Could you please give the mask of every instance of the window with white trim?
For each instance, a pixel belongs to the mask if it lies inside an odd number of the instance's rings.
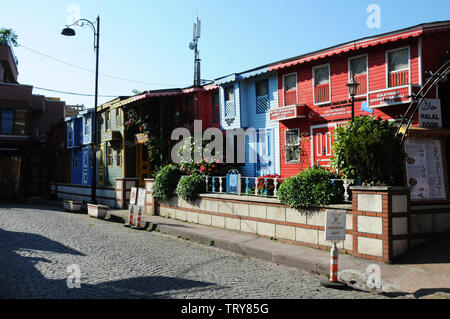
[[[410,66],[409,48],[404,48],[400,49],[394,50],[387,52],[388,86],[393,87],[405,85],[409,83],[409,73],[410,71],[409,64]]]
[[[325,103],[330,101],[330,74],[329,65],[324,65],[326,66],[321,66],[313,68],[314,88],[314,100],[315,104],[320,103]]]
[[[284,97],[284,106],[294,105],[297,104],[297,74],[295,73],[293,74],[285,75],[283,79]]]
[[[353,76],[358,85],[356,95],[361,95],[367,93],[368,73],[367,71],[368,67],[368,60],[366,55],[361,57],[351,58],[349,60],[349,81]]]
[[[255,83],[256,91],[256,109],[257,113],[265,113],[270,107],[269,99],[269,95],[268,80],[266,79],[264,80],[258,81]]]
[[[296,164],[300,163],[300,130],[298,129],[289,129],[285,131],[285,160],[286,164]]]
[[[234,87],[229,87],[224,89],[225,109],[225,117],[230,118],[234,117],[235,115],[234,95]]]

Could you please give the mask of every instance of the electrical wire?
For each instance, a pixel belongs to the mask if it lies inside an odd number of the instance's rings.
[[[87,72],[94,73],[95,73],[93,70],[77,65],[70,63],[43,53],[27,47],[19,43],[18,42],[18,46],[23,48],[34,53],[55,61]],[[110,78],[122,81],[127,82],[138,84],[153,85],[157,86],[174,87],[179,87],[179,85],[173,85],[147,82],[134,80],[124,78],[113,75],[102,73],[99,72],[99,75]]]
[[[80,96],[89,97],[93,97],[96,95],[92,94],[89,94],[72,92],[62,91],[58,90],[50,89],[34,86],[32,87],[35,89],[36,89],[50,92],[63,94]],[[98,95],[98,97],[109,98],[115,98],[121,95]],[[126,96],[128,96],[127,94]]]

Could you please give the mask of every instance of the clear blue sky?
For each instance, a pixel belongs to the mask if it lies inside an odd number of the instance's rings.
[[[192,25],[198,15],[202,21],[202,33],[199,46],[202,63],[202,79],[213,79],[359,38],[387,32],[428,22],[450,19],[450,0],[419,1],[415,0],[368,0],[344,0],[340,1],[322,0],[235,0],[219,1],[194,0],[190,1],[172,0],[134,0],[122,1],[100,0],[80,1],[43,0],[37,1],[25,0],[3,1],[0,17],[0,27],[12,28],[16,31],[23,46],[82,67],[94,70],[95,58],[93,47],[93,33],[88,27],[76,29],[77,37],[64,37],[59,33],[75,11],[67,11],[72,4],[79,8],[81,17],[94,21],[98,14],[101,18],[100,72],[149,84],[142,84],[127,82],[100,76],[99,92],[103,95],[132,95],[132,89],[144,90],[190,86],[193,82],[193,52],[187,47],[192,38]],[[19,47],[14,50],[19,60],[19,83],[57,90],[93,94],[94,90],[94,74],[62,64]],[[91,97],[82,97],[46,92],[35,89],[33,93],[60,97],[70,104],[83,104],[92,108],[95,100]],[[366,21],[370,14],[365,11],[370,4],[378,4],[381,10],[381,28],[367,28]],[[112,98],[100,98],[101,104]]]

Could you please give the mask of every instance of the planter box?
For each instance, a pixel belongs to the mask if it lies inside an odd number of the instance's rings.
[[[75,201],[69,200],[65,200],[64,203],[64,210],[66,211],[73,212],[77,212],[77,213],[81,212],[82,208],[82,202]]]
[[[90,217],[97,218],[101,219],[106,217],[109,207],[107,206],[101,205],[87,204],[88,208],[88,214]]]

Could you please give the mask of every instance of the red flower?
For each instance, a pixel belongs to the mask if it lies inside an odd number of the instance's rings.
[[[204,173],[205,171],[206,173],[207,168],[206,167],[202,165],[200,168],[200,172]]]

